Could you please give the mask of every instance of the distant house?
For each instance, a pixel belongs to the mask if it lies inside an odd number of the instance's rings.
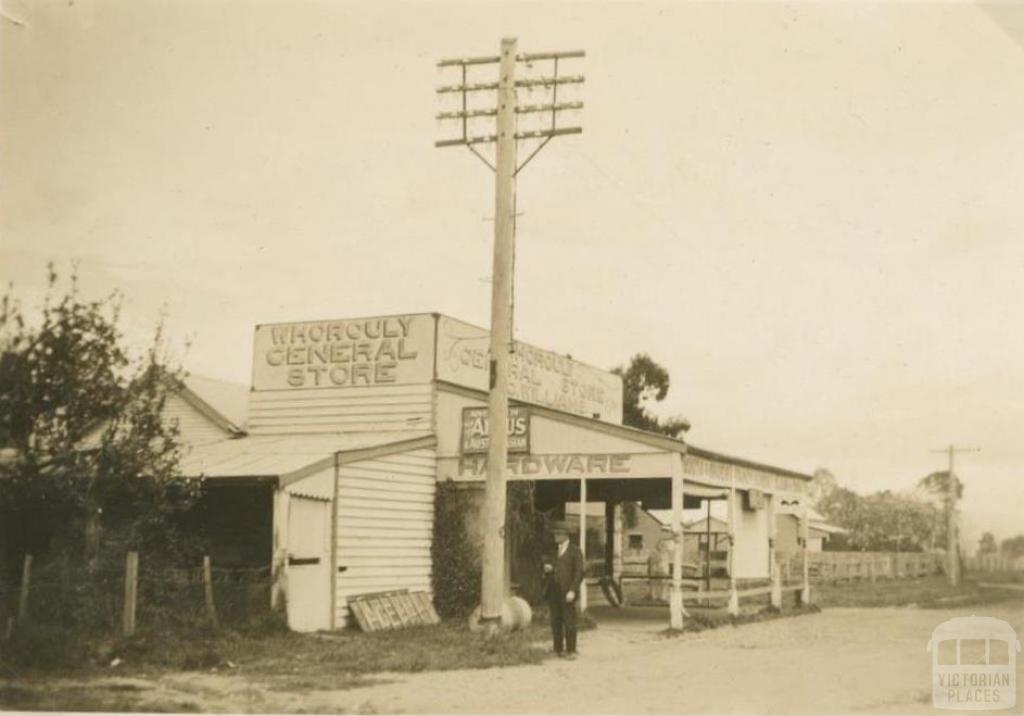
[[[645,570],[651,554],[658,551],[661,545],[661,551],[665,551],[665,543],[672,539],[671,528],[650,512],[637,505],[635,511],[635,525],[628,527],[624,518],[622,530],[622,557],[624,570],[635,571],[639,568]]]
[[[629,574],[647,574],[648,560],[662,545],[661,550],[666,552],[665,543],[672,540],[671,528],[654,515],[637,504],[634,511],[635,523],[631,526],[627,526],[628,520],[622,516],[618,529],[620,536],[620,543],[617,552],[619,570]],[[587,518],[587,552],[588,562],[603,562],[606,536],[604,503],[588,503]],[[567,503],[566,508],[566,520],[574,531],[578,532],[579,518],[579,503]]]
[[[777,508],[776,517],[776,539],[775,546],[777,551],[783,553],[791,553],[799,550],[799,527],[800,514],[797,508],[784,502]],[[844,534],[848,531],[843,528],[827,523],[824,516],[810,508],[807,513],[809,525],[807,547],[808,551],[817,552],[823,551],[825,544],[832,535]]]
[[[728,572],[728,559],[729,545],[727,521],[713,516],[689,522],[684,525],[686,560],[696,565],[698,574],[705,575],[705,569],[710,566],[710,576],[726,576]]]

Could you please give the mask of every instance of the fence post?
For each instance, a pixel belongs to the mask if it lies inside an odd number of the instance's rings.
[[[206,611],[212,625],[215,629],[219,628],[219,624],[216,612],[213,592],[211,563],[209,555],[204,555],[203,560],[203,576]]]
[[[772,564],[770,603],[775,608],[781,610],[783,605],[782,580],[780,565],[776,554],[773,549],[770,556]]]
[[[133,636],[135,632],[138,583],[138,568],[139,560],[137,551],[129,551],[126,556],[126,565],[124,589],[124,603],[122,632],[125,637]]]
[[[24,557],[21,583],[20,587],[18,611],[18,622],[22,623],[26,621],[28,617],[28,612],[30,589],[31,566],[33,558],[31,554],[26,554]]]

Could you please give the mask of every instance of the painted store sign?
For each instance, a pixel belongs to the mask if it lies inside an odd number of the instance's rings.
[[[612,423],[622,422],[622,383],[619,377],[561,355],[516,341],[511,362],[509,388],[510,398]],[[437,377],[442,380],[486,391],[489,379],[489,331],[441,315],[438,320]]]
[[[253,390],[262,390],[399,385],[430,382],[432,376],[434,317],[428,314],[324,321],[260,325],[256,328],[254,348]]]

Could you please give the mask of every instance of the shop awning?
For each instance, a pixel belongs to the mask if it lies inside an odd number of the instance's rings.
[[[343,434],[250,436],[195,446],[184,455],[181,464],[182,474],[189,477],[204,477],[211,480],[238,478],[275,477],[282,484],[287,484],[331,464],[336,454],[348,454],[391,446],[400,448],[432,437],[432,433],[425,431],[403,431]]]

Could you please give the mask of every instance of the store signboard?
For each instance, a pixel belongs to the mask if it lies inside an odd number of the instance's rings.
[[[428,383],[432,378],[434,350],[434,316],[429,313],[380,317],[260,325],[256,328],[254,344],[253,390],[278,390],[407,385]]]
[[[622,382],[619,376],[576,361],[569,357],[541,349],[516,341],[510,367],[509,386],[510,398],[612,423],[622,423]],[[489,331],[440,315],[438,319],[437,344],[437,377],[441,380],[485,391],[489,384]]]
[[[489,447],[489,424],[488,407],[465,407],[462,412],[462,425],[460,447],[461,454],[487,454]],[[508,433],[508,453],[528,453],[530,448],[530,415],[527,408],[519,406],[509,406],[508,411],[507,432]]]

